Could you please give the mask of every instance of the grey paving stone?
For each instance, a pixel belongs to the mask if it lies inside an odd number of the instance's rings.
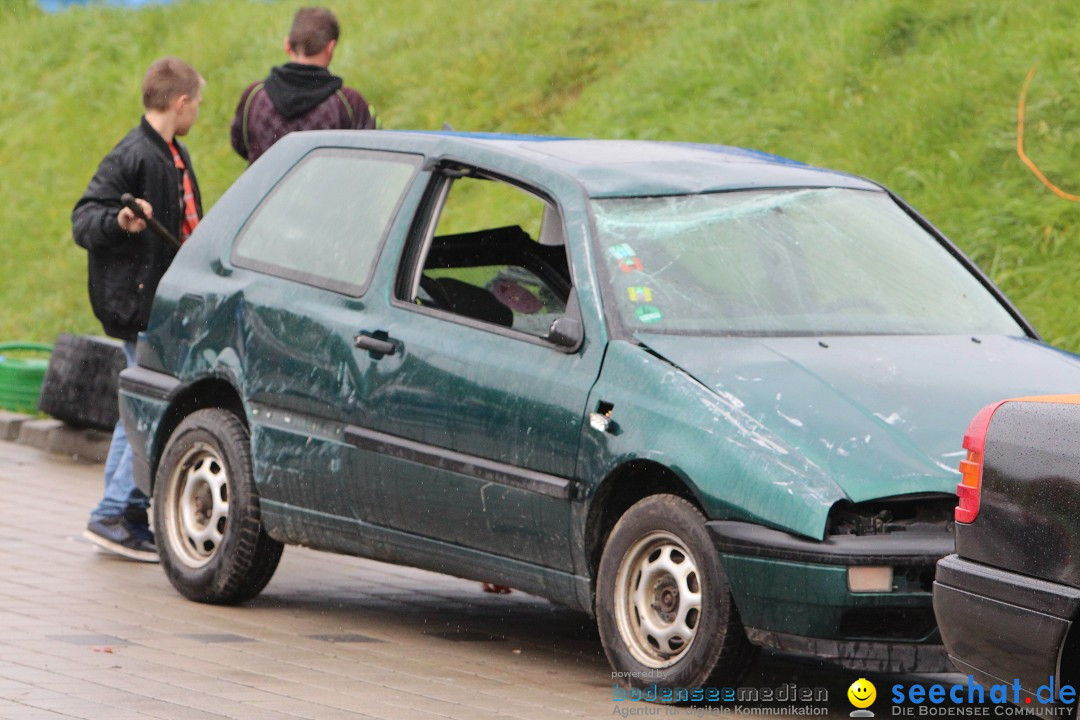
[[[63,423],[60,428],[52,435],[49,452],[66,456],[90,463],[101,463],[105,461],[111,441],[111,434],[100,430],[89,428],[77,428]]]
[[[26,418],[20,421],[13,421],[6,427],[0,420],[0,433],[16,433],[15,439],[20,443],[46,452],[61,455],[87,463],[101,463],[106,459],[111,439],[111,434],[100,430],[75,427],[55,419],[36,419]]]
[[[18,443],[49,452],[52,444],[52,435],[65,425],[60,421],[52,419],[36,419],[26,421],[21,424],[18,437]]]
[[[32,419],[32,416],[0,409],[0,440],[8,441],[17,440],[22,424]]]

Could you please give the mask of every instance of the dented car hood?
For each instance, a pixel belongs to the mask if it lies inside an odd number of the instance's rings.
[[[1080,389],[1080,357],[1020,337],[870,336],[767,338],[728,338],[639,333],[634,336],[648,348],[760,423],[761,429],[803,455],[808,462],[821,468],[854,502],[918,492],[953,492],[959,476],[957,465],[963,457],[962,439],[970,419],[984,405],[1005,397]]]

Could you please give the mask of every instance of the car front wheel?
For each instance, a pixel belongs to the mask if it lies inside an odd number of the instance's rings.
[[[705,518],[690,502],[672,495],[654,495],[634,504],[614,526],[603,552],[597,580],[596,609],[598,627],[606,656],[623,684],[636,687],[652,686],[691,688],[704,687],[711,681],[722,681],[728,684],[737,681],[753,658],[755,648],[748,642],[732,598],[720,558],[705,529]]]
[[[167,443],[156,477],[154,496],[155,531],[161,562],[170,581],[181,594],[195,601],[222,604],[236,604],[255,597],[271,579],[284,547],[265,533],[261,521],[258,495],[252,479],[248,432],[243,423],[232,413],[219,409],[204,409],[191,414],[175,430]]]

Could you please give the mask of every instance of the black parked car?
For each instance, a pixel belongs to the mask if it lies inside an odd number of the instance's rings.
[[[963,439],[968,458],[961,464],[962,478],[956,515],[955,553],[939,561],[933,592],[934,606],[944,644],[954,664],[981,685],[1008,684],[1008,701],[1029,704],[1075,704],[1076,696],[1067,686],[1075,688],[1080,676],[1080,636],[1072,627],[1080,615],[1080,457],[1080,394],[1013,399],[989,405],[977,414]],[[1018,680],[1020,692],[1011,691]]]

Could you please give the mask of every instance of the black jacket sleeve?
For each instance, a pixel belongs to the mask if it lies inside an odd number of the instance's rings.
[[[138,159],[123,151],[126,139],[112,150],[100,163],[84,194],[75,205],[72,214],[72,223],[74,239],[77,244],[86,249],[105,249],[129,242],[142,235],[125,232],[118,224],[117,216],[122,206],[119,198],[126,192],[142,198],[144,183],[141,178]]]

